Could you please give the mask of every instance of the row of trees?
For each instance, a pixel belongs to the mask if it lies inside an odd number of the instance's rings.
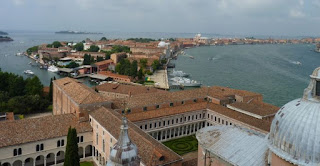
[[[0,69],[0,111],[4,112],[8,112],[13,111],[14,113],[18,113],[25,114],[39,112],[46,110],[50,103],[48,97],[43,95],[43,86],[38,77],[36,76],[31,78],[23,79],[24,78],[13,73],[3,72]]]

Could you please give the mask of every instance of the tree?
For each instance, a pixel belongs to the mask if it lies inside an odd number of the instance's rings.
[[[9,96],[13,97],[16,96],[21,96],[25,94],[24,92],[25,87],[25,83],[24,79],[20,76],[14,76],[13,74],[9,74],[11,75],[8,80],[8,90]]]
[[[97,58],[97,62],[103,61],[104,60],[103,57],[98,56]]]
[[[58,48],[62,46],[62,45],[59,41],[55,41],[50,45],[54,47],[54,48]]]
[[[137,69],[138,71],[138,62],[135,60],[134,60],[131,65],[130,74],[132,77],[136,77],[137,75],[137,71],[138,73]]]
[[[147,59],[140,59],[139,66],[140,64],[140,68],[144,68],[142,69],[146,68],[147,63]]]
[[[74,61],[71,61],[70,63],[65,66],[68,68],[74,68],[79,67],[79,64]]]
[[[83,65],[90,65],[91,63],[91,55],[89,54],[85,54],[84,56]]]
[[[138,79],[140,79],[140,81],[143,77],[144,76],[143,73],[142,69],[140,68],[138,72]]]
[[[48,97],[50,102],[52,102],[53,98],[53,80],[51,77],[50,81],[49,92]]]
[[[99,40],[102,41],[107,41],[109,40],[105,37],[103,37]]]
[[[89,49],[87,50],[90,52],[97,52],[101,49],[99,47],[95,45],[91,45]]]
[[[160,66],[159,60],[154,60],[152,64],[153,71],[157,70]]]
[[[36,76],[35,76],[31,78],[27,78],[26,81],[25,90],[27,95],[37,95],[41,96],[43,93],[43,86],[38,77]]]
[[[76,129],[74,128],[69,127],[67,138],[67,142],[66,151],[65,155],[64,166],[80,166],[80,159],[78,153],[77,135]]]
[[[31,55],[31,53],[36,52],[38,52],[38,46],[33,46],[35,47],[28,48],[26,52],[27,52],[28,55]]]
[[[78,51],[83,51],[84,47],[83,43],[81,42],[79,43],[78,43],[72,47],[74,48],[72,49],[76,49]]]

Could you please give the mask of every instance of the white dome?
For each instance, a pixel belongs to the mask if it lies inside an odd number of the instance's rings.
[[[161,41],[158,43],[158,47],[166,47],[167,45],[168,44],[163,41]]]
[[[305,89],[303,98],[294,100],[288,103],[281,108],[275,116],[273,120],[268,138],[269,149],[274,153],[283,159],[291,163],[298,165],[318,165],[320,162],[320,105],[319,94],[316,94],[316,89],[317,81],[320,81],[319,76],[320,68],[317,68],[310,77],[311,77],[310,85]]]

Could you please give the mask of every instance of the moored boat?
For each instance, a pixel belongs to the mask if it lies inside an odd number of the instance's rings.
[[[53,65],[51,66],[50,66],[47,70],[51,72],[55,72],[54,73],[59,71],[59,69]]]
[[[35,73],[30,70],[25,70],[24,73],[30,75],[35,75],[33,74]]]

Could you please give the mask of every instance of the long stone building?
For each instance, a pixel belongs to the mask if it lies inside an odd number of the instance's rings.
[[[263,95],[247,91],[215,86],[183,91],[171,92],[162,91],[140,87],[136,90],[136,86],[128,85],[111,85],[107,84],[99,86],[98,92],[71,78],[64,78],[53,81],[53,115],[37,118],[0,122],[0,166],[7,166],[62,165],[64,157],[68,127],[76,127],[78,133],[79,151],[81,161],[88,160],[94,161],[96,165],[106,165],[113,147],[117,142],[120,132],[120,127],[122,123],[122,117],[124,113],[128,120],[128,131],[130,139],[137,147],[141,165],[164,165],[181,166],[184,161],[182,157],[165,146],[161,142],[176,138],[194,134],[202,128],[215,125],[236,126],[267,134],[270,129],[271,122],[279,108],[263,102]]]

